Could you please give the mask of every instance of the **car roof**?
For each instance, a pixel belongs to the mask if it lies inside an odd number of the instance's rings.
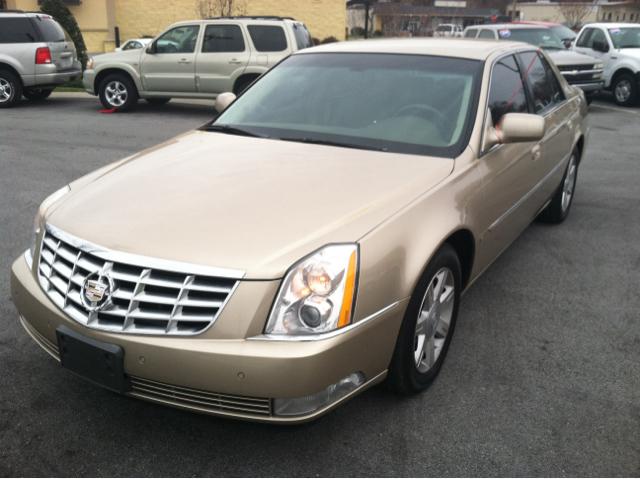
[[[440,39],[432,38],[403,38],[399,39],[380,39],[351,41],[327,44],[314,47],[300,51],[294,54],[321,53],[376,53],[399,54],[428,55],[481,60],[485,60],[493,54],[513,50],[521,50],[525,45],[519,42],[469,39],[459,38]]]
[[[640,24],[634,23],[591,23],[584,25],[584,28],[590,27],[611,28],[627,28],[631,27],[640,28]]]
[[[548,26],[544,25],[534,24],[523,24],[508,23],[504,24],[491,24],[479,26],[484,29],[498,30],[509,29],[507,30],[526,29],[548,29]]]

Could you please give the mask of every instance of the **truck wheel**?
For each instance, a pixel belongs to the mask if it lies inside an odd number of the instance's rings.
[[[612,89],[615,101],[618,105],[627,107],[635,105],[638,97],[638,86],[636,78],[630,73],[622,73],[617,75],[612,83]]]
[[[107,109],[112,109],[121,112],[131,110],[137,104],[138,98],[138,93],[136,88],[132,81],[125,75],[116,73],[108,76],[101,82],[99,89],[99,95],[102,105]]]
[[[24,90],[23,94],[28,100],[35,101],[41,101],[47,99],[52,93],[53,89],[32,88],[28,88]]]
[[[8,70],[0,70],[0,108],[9,108],[15,106],[21,99],[23,87],[20,78],[12,72]]]

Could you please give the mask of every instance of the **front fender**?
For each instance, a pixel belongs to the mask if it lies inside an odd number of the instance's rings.
[[[110,73],[120,71],[127,73],[130,76],[139,92],[144,91],[139,72],[135,67],[129,64],[117,62],[119,63],[109,63],[102,65],[96,65],[94,68],[95,74],[94,87],[94,91],[98,92],[99,82],[106,72]]]

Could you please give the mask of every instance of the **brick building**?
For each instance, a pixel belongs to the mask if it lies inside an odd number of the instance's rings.
[[[164,2],[159,0],[66,0],[65,2],[76,18],[82,31],[89,52],[94,53],[110,51],[115,48],[115,27],[119,28],[121,40],[149,35],[154,37],[172,23],[179,21],[199,18],[200,12],[199,6],[201,0],[172,0]],[[341,39],[345,39],[346,15],[346,0],[238,0],[241,13],[251,15],[275,15],[292,17],[306,24],[313,37],[321,39],[332,36]],[[38,10],[38,0],[0,0],[9,9]]]

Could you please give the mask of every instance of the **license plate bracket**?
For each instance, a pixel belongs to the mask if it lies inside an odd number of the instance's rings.
[[[128,382],[124,372],[124,351],[120,346],[96,340],[79,334],[65,326],[59,326],[56,331],[61,363],[63,367],[97,385],[118,393],[125,393],[128,389]]]

